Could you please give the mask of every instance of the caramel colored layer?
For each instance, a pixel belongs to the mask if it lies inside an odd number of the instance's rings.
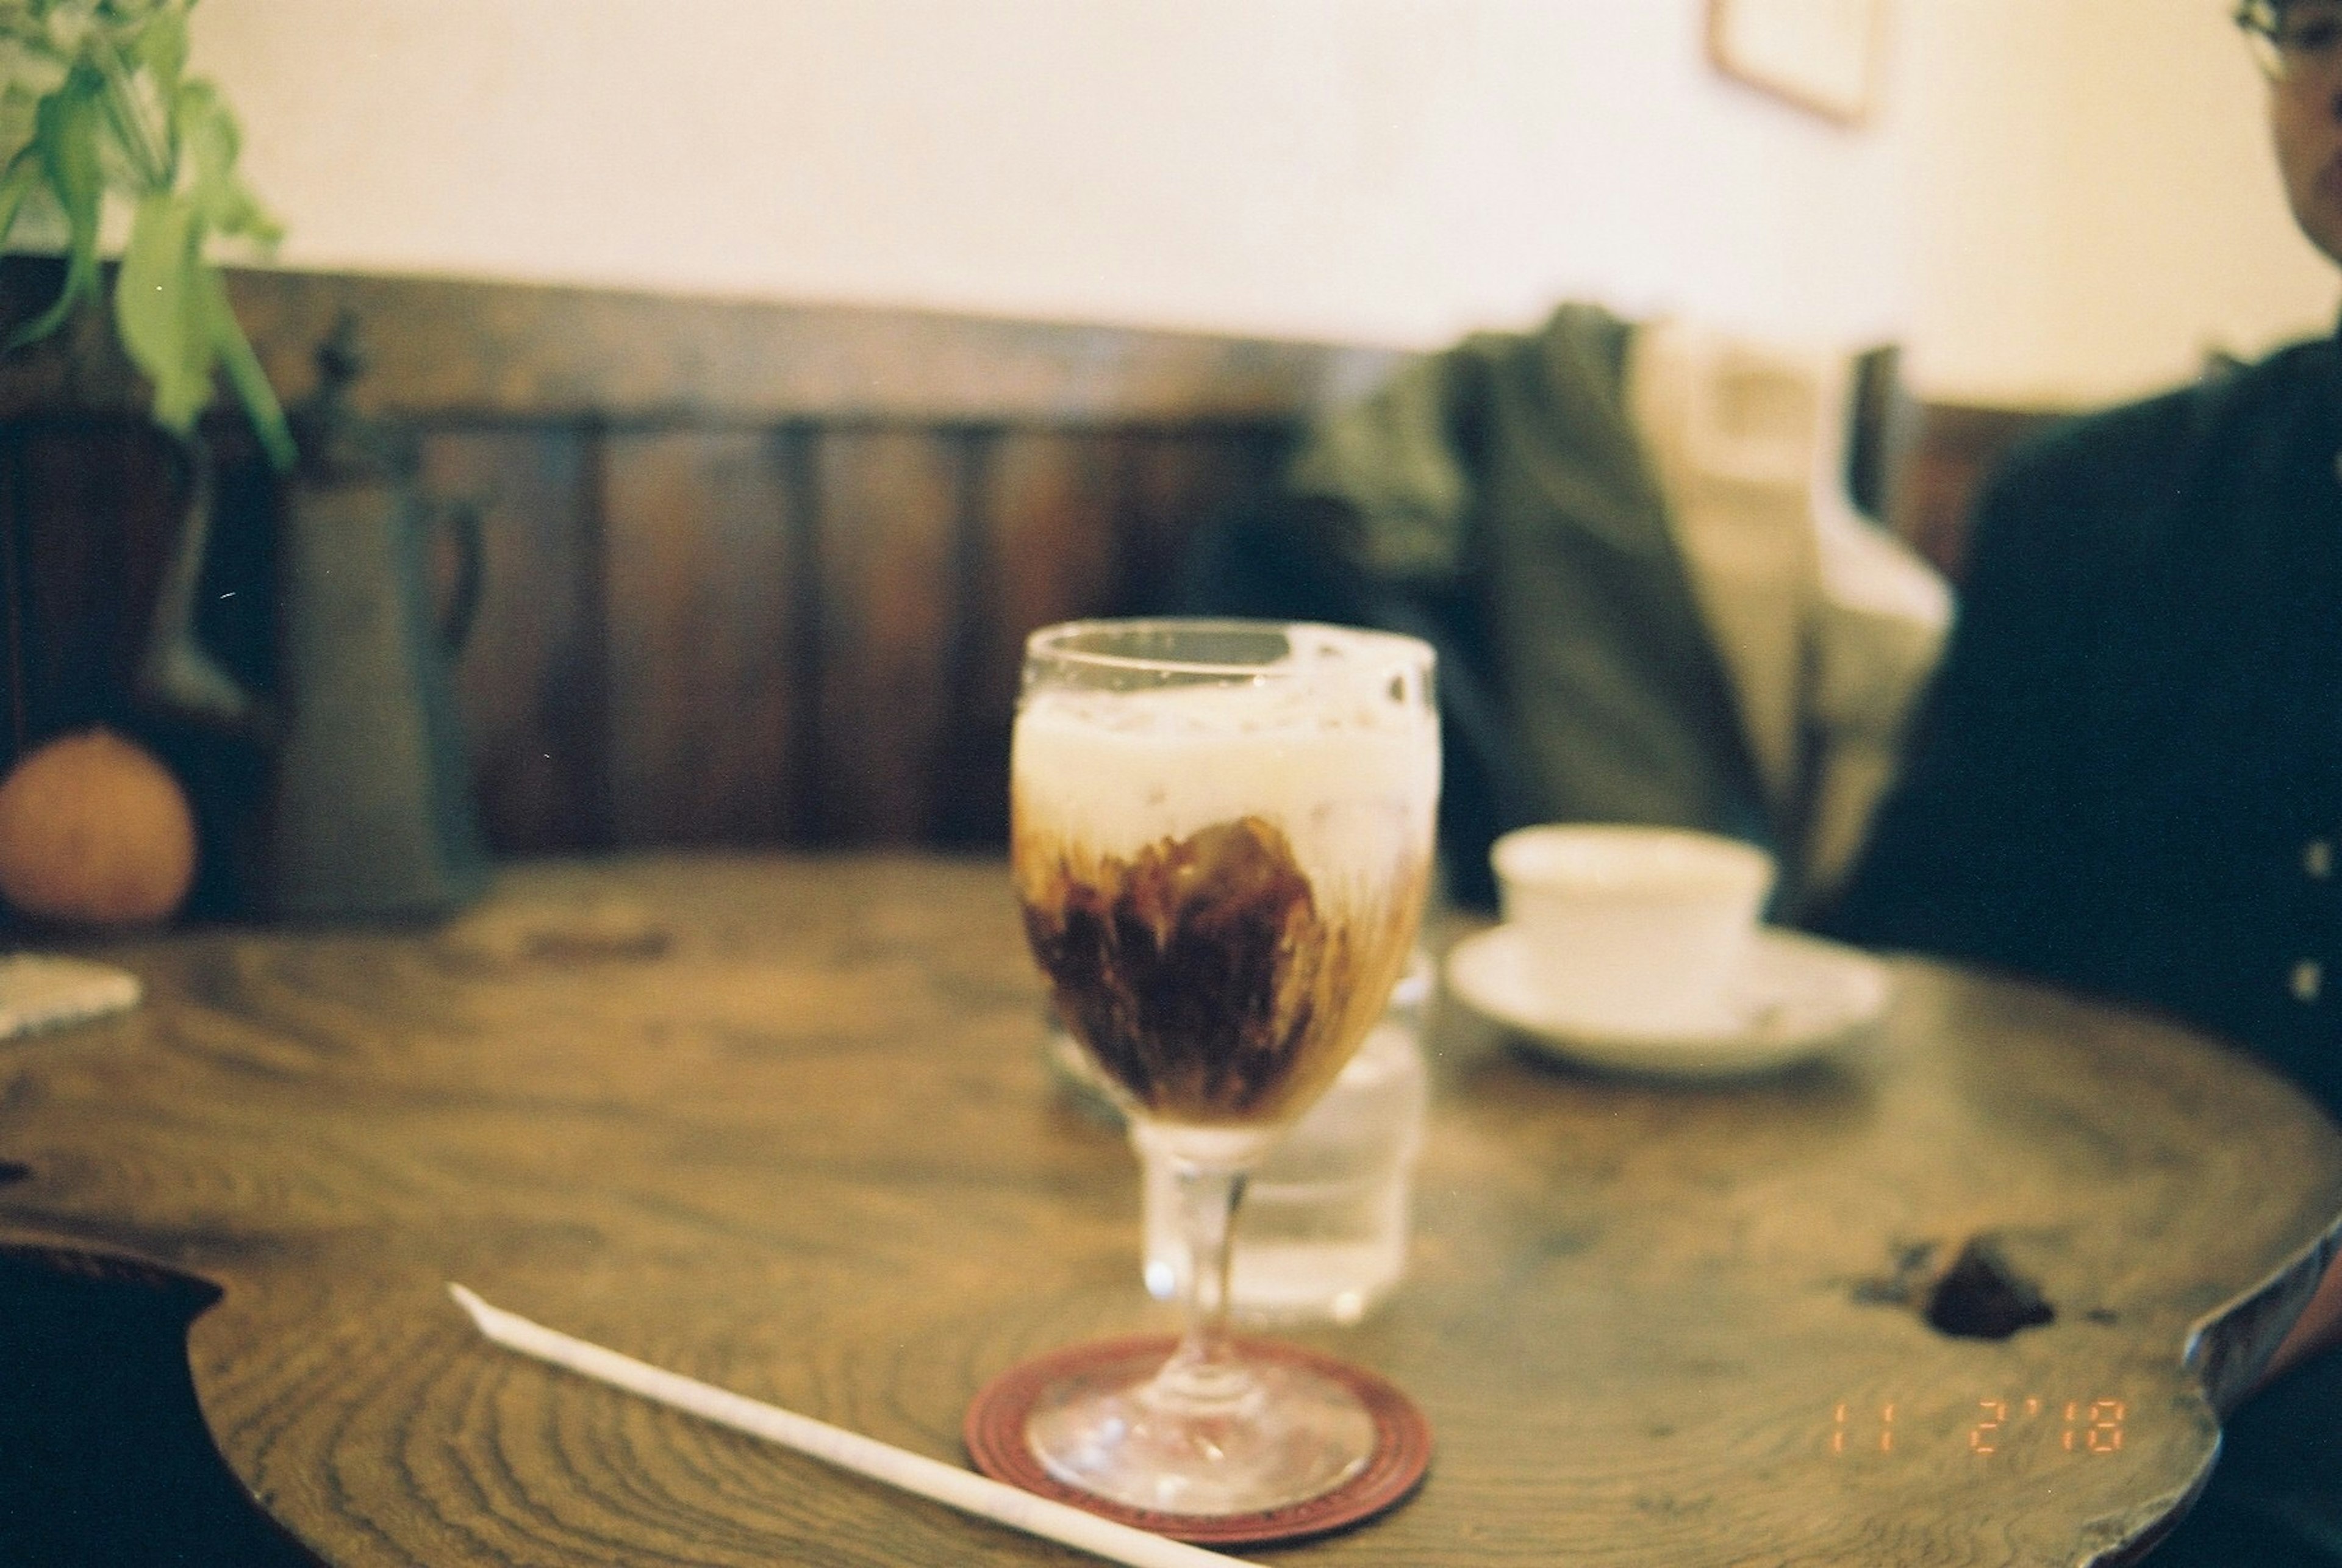
[[[1147,845],[1131,859],[1090,855],[1035,833],[1020,832],[1014,851],[1026,927],[1034,954],[1054,985],[1059,1014],[1136,1105],[1159,1120],[1198,1125],[1273,1124],[1298,1114],[1336,1074],[1384,1004],[1413,938],[1428,867],[1395,878],[1389,898],[1336,916],[1321,906],[1283,831],[1257,816],[1247,816]]]

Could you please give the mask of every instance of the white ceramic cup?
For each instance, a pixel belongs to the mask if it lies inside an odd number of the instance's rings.
[[[1517,928],[1557,1017],[1586,1027],[1638,1034],[1703,1033],[1729,1025],[1729,989],[1745,961],[1777,871],[1771,855],[1741,841],[1681,829],[1606,824],[1561,824],[1520,829],[1499,839],[1491,850],[1506,922]]]

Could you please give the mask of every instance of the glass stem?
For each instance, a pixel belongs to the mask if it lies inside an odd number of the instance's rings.
[[[1188,1261],[1185,1293],[1186,1320],[1182,1339],[1167,1363],[1142,1395],[1156,1407],[1189,1417],[1241,1414],[1258,1395],[1256,1379],[1232,1353],[1227,1335],[1235,1218],[1248,1177],[1245,1171],[1192,1165],[1183,1162],[1175,1164],[1179,1224]]]

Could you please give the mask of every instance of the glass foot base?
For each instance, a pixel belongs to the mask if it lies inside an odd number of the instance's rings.
[[[1158,1364],[1106,1366],[1065,1378],[1042,1389],[1026,1421],[1026,1440],[1047,1473],[1066,1485],[1143,1511],[1207,1516],[1253,1513],[1288,1506],[1330,1493],[1363,1471],[1376,1452],[1376,1428],[1373,1415],[1348,1386],[1306,1365],[1267,1361],[1244,1363],[1201,1399],[1190,1390],[1166,1389],[1156,1377]]]
[[[1433,1439],[1422,1413],[1399,1389],[1369,1371],[1288,1342],[1245,1337],[1233,1341],[1246,1365],[1302,1375],[1306,1399],[1316,1402],[1306,1385],[1332,1386],[1358,1404],[1370,1429],[1368,1458],[1348,1470],[1347,1437],[1295,1436],[1242,1439],[1233,1431],[1236,1412],[1217,1412],[1218,1432],[1206,1420],[1163,1425],[1136,1394],[1165,1366],[1176,1342],[1154,1335],[1072,1345],[1004,1370],[975,1395],[963,1423],[963,1438],[978,1470],[994,1479],[1176,1540],[1226,1548],[1298,1541],[1356,1524],[1402,1503],[1426,1474]],[[1278,1478],[1258,1494],[1286,1501],[1231,1503],[1223,1480],[1242,1470]],[[1140,1468],[1161,1459],[1168,1438],[1168,1468],[1134,1485],[1114,1480],[1114,1459],[1152,1451]],[[1162,1484],[1166,1474],[1185,1479],[1185,1484]],[[1262,1392],[1264,1406],[1280,1395]]]

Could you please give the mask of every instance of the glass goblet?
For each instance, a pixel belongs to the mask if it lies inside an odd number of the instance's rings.
[[[1245,622],[1158,620],[1075,623],[1037,631],[1028,642],[1012,750],[1012,864],[1027,936],[1066,1025],[1176,1174],[1191,1259],[1185,1333],[1159,1371],[1072,1375],[1040,1392],[1028,1418],[1026,1439],[1046,1472],[1064,1483],[1140,1510],[1222,1517],[1278,1508],[1327,1493],[1364,1469],[1376,1445],[1375,1422],[1350,1386],[1296,1360],[1248,1357],[1226,1333],[1230,1237],[1246,1178],[1284,1129],[1331,1083],[1381,1012],[1412,948],[1431,869],[1440,760],[1430,648],[1413,638],[1347,628]]]

